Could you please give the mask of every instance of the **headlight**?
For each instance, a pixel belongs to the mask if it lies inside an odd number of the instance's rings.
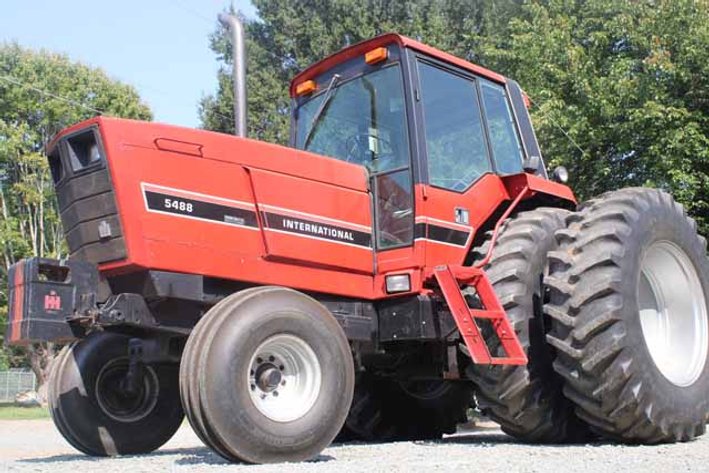
[[[560,183],[567,183],[569,178],[569,174],[567,169],[563,166],[557,166],[553,171],[552,176],[553,180]]]

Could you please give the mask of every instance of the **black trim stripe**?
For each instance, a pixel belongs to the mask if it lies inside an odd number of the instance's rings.
[[[421,223],[417,222],[416,224],[415,222],[414,233],[414,239],[419,239],[428,237],[427,236],[427,224],[425,223]]]
[[[469,232],[449,228],[428,223],[428,234],[427,239],[448,243],[459,246],[465,246],[468,240]]]
[[[269,229],[301,236],[317,238],[334,242],[368,248],[372,248],[372,237],[371,233],[329,223],[321,222],[299,217],[272,212],[263,211],[262,214],[264,225]]]
[[[255,211],[213,203],[177,195],[145,189],[144,192],[145,199],[148,210],[185,217],[217,222],[236,226],[258,228],[257,220]],[[173,205],[174,201],[178,204]]]
[[[414,239],[425,239],[431,241],[444,243],[462,247],[465,247],[468,241],[470,234],[470,232],[437,225],[429,223],[417,222],[414,229]]]

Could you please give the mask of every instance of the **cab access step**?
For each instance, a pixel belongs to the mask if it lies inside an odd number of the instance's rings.
[[[442,265],[434,268],[428,278],[431,282],[435,281],[452,314],[467,349],[474,363],[496,365],[527,365],[528,359],[484,270],[480,268],[454,265]],[[504,352],[504,356],[492,356],[489,347],[489,338],[484,337],[476,320],[484,320],[489,323]],[[460,288],[474,288],[476,298],[474,305],[482,307],[473,309]]]

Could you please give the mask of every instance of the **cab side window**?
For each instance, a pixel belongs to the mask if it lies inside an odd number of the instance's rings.
[[[492,170],[485,139],[476,85],[474,80],[459,76],[424,62],[419,62],[418,67],[421,86],[421,96],[424,116],[429,178],[432,185],[458,191],[463,191],[484,174]]]
[[[523,154],[514,119],[504,87],[481,79],[482,100],[486,116],[492,152],[498,173],[503,175],[523,172]]]

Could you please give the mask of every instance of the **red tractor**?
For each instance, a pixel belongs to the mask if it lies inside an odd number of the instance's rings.
[[[338,436],[368,440],[429,439],[453,432],[474,401],[511,436],[533,442],[579,442],[601,436],[631,443],[681,442],[703,434],[709,411],[708,315],[709,273],[705,242],[681,207],[662,191],[637,188],[612,192],[578,206],[561,168],[548,177],[527,109],[528,100],[515,81],[402,36],[390,33],[347,48],[301,72],[293,81],[291,148],[218,133],[99,116],[62,131],[46,148],[70,253],[69,260],[27,259],[10,271],[10,344],[51,341],[68,343],[54,363],[48,392],[52,417],[66,441],[89,456],[146,453],[163,445],[181,424],[184,412],[202,441],[226,459],[256,463],[304,460],[315,456]]]

